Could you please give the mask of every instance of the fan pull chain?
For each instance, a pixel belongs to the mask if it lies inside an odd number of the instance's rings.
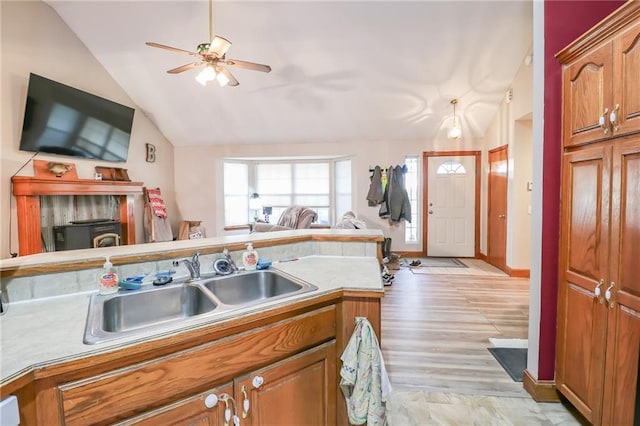
[[[209,0],[209,41],[210,43],[213,39],[213,11],[212,0]]]

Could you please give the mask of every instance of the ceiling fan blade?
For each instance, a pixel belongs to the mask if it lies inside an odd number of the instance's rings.
[[[230,80],[227,84],[229,86],[238,86],[239,82],[237,80],[227,69],[223,67],[219,67],[220,72]]]
[[[222,58],[231,46],[231,42],[223,37],[215,36],[211,42],[207,53],[215,54],[218,58]]]
[[[191,69],[203,64],[203,62],[193,62],[167,71],[167,73],[174,74],[180,73]]]
[[[228,65],[251,70],[264,72],[267,73],[271,71],[271,66],[256,63],[231,59],[223,61]]]
[[[151,47],[161,48],[164,49],[176,52],[181,53],[187,54],[193,56],[199,56],[197,53],[165,45],[153,42],[146,42],[145,44]]]

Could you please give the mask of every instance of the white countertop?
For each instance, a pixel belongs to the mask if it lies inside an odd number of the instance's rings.
[[[318,287],[315,291],[265,303],[257,307],[251,307],[202,318],[188,320],[188,325],[174,325],[161,333],[145,334],[92,345],[83,344],[89,300],[93,292],[48,298],[10,304],[6,313],[0,317],[0,384],[10,381],[30,369],[79,358],[92,354],[105,353],[138,343],[159,338],[211,324],[233,320],[257,311],[315,297],[339,289],[367,290],[384,292],[378,262],[374,257],[310,256],[294,261],[273,264],[272,268],[280,270]]]

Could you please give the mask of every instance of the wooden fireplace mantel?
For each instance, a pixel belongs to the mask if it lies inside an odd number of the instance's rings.
[[[16,198],[19,248],[19,256],[38,253],[42,252],[41,233],[41,223],[40,196],[67,195],[113,195],[120,196],[120,220],[122,228],[122,236],[121,240],[123,244],[135,244],[134,196],[143,193],[143,183],[139,182],[95,180],[84,179],[74,180],[61,180],[22,176],[12,176],[13,194]]]

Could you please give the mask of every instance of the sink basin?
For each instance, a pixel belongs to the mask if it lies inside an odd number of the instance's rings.
[[[202,318],[248,307],[254,308],[262,303],[315,290],[315,286],[287,275],[279,271],[263,270],[245,272],[184,283],[131,291],[120,290],[117,294],[104,296],[96,294],[91,297],[85,330],[84,343],[94,344],[124,337],[146,334],[153,331],[160,332],[167,330],[171,327],[195,321]]]
[[[251,272],[219,278],[215,278],[202,283],[206,288],[211,291],[216,298],[222,303],[228,305],[242,305],[256,302],[268,299],[272,299],[282,297],[315,289],[315,287],[301,281],[297,281],[282,274],[267,270],[261,270],[259,271]]]
[[[122,292],[109,296],[92,295],[85,337],[85,343],[97,343],[93,337],[101,341],[111,333],[116,333],[120,336],[131,334],[130,332],[161,326],[214,311],[217,306],[216,302],[200,287],[193,285],[184,284],[133,292]]]

